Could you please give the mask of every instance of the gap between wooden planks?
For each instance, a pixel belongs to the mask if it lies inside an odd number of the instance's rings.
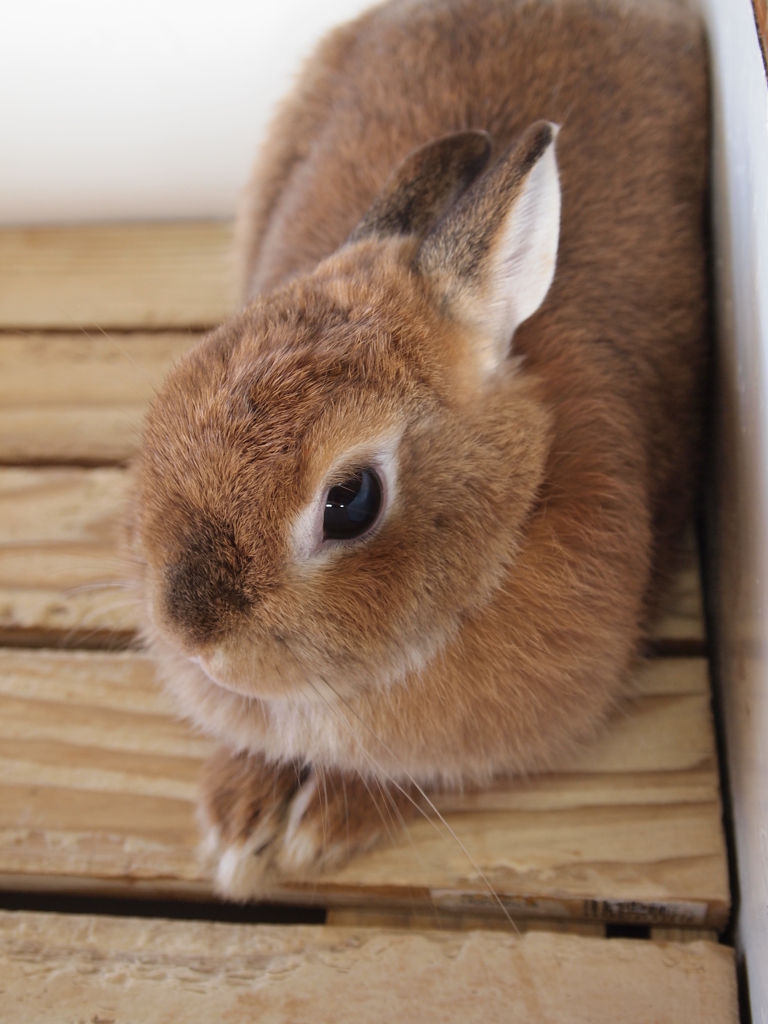
[[[729,909],[728,883],[705,660],[677,658],[653,661],[638,677],[636,701],[583,754],[558,773],[505,783],[477,793],[443,795],[437,805],[513,915],[723,928]],[[197,858],[194,807],[200,762],[213,747],[171,716],[148,659],[140,654],[0,650],[0,883],[4,886],[200,897],[210,890]],[[435,907],[449,912],[491,914],[498,912],[484,884],[454,841],[430,821],[420,820],[395,843],[354,859],[345,869],[314,879],[294,879],[274,889],[273,898],[333,906],[398,906],[413,911]]]
[[[128,1019],[150,1024],[172,1021],[207,1024],[213,1019],[239,1024],[286,1024],[310,1020],[316,1024],[420,1024],[425,1020],[470,1024],[738,1024],[733,950],[707,942],[681,944],[594,939],[536,932],[519,937],[479,931],[467,933],[381,931],[327,927],[237,926],[204,922],[180,922],[0,913],[0,1023],[33,1020],[41,1024],[88,1020],[108,1024]]]

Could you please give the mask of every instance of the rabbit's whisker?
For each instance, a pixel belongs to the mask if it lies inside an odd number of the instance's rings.
[[[122,581],[110,581],[108,582],[84,584],[70,588],[62,592],[62,597],[67,598],[84,593],[92,593],[109,590],[128,590],[132,589],[132,584]],[[139,604],[140,600],[138,597],[134,600]]]
[[[393,751],[375,733],[334,688],[327,680],[323,679],[324,684],[372,736],[398,765],[402,772],[455,842],[479,877],[511,926],[519,933],[519,930],[501,899],[483,871],[469,852],[467,848],[424,790],[416,781]],[[412,803],[420,810],[419,806],[408,791],[381,766],[365,747],[347,719],[339,712],[343,720],[369,760],[375,765],[378,771]],[[308,682],[331,710],[332,706],[309,679]],[[432,822],[439,834],[441,830]],[[429,821],[433,821],[430,816],[425,815]]]

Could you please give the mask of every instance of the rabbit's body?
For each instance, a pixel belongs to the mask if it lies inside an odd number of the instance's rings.
[[[213,768],[206,801],[219,844],[228,832],[221,795],[269,772],[275,762],[349,779],[356,773],[406,784],[462,784],[550,765],[594,730],[622,697],[690,509],[698,460],[706,354],[706,268],[707,90],[701,29],[695,17],[675,2],[627,3],[598,0],[402,0],[375,9],[326,39],[272,127],[241,224],[248,306],[173,371],[150,416],[133,509],[133,532],[150,608],[147,632],[184,711],[243,754]],[[313,512],[341,465],[356,471],[369,465],[383,482],[382,512],[372,531],[349,545],[316,540]],[[541,225],[541,273],[518,286],[526,313],[494,321],[498,274],[518,274],[521,257],[498,258],[513,219]],[[286,846],[313,803],[294,767],[279,817]],[[556,205],[552,132],[540,119],[561,125],[556,149],[563,200],[556,274],[547,262]],[[363,218],[398,164],[416,148],[460,131],[446,146],[450,187],[442,185],[447,158],[427,148]],[[484,139],[466,129],[487,130],[493,142],[491,170],[481,179]],[[231,866],[219,877],[223,888],[246,893],[258,883],[233,884]],[[259,846],[243,825],[234,844],[246,852]],[[321,863],[304,851],[288,863]]]

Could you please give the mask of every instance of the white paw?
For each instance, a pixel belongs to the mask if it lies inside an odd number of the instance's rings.
[[[290,875],[310,872],[318,867],[321,861],[324,847],[324,837],[322,833],[322,821],[318,815],[318,786],[317,777],[313,774],[307,780],[290,803],[284,831],[276,847],[274,856],[280,874]],[[308,815],[310,808],[316,812]]]
[[[271,887],[274,876],[271,859],[266,851],[255,842],[250,842],[230,845],[220,850],[215,868],[214,887],[218,894],[227,898],[241,902],[265,896]]]
[[[277,804],[261,817],[252,832],[243,840],[227,841],[222,838],[221,828],[210,821],[204,811],[199,814],[202,836],[199,849],[201,858],[213,875],[215,891],[222,896],[239,902],[267,896],[280,876],[306,875],[319,865],[323,850],[322,830],[313,814],[307,815],[308,808],[316,809],[317,786],[315,777],[311,775],[287,804]]]

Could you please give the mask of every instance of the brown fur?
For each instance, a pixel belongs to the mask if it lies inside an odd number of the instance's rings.
[[[309,764],[355,790],[349,816],[368,828],[365,787],[351,786],[351,778],[458,784],[554,764],[563,751],[592,733],[622,696],[690,508],[696,478],[706,355],[706,261],[707,95],[702,35],[696,17],[671,0],[631,3],[614,0],[395,0],[335,32],[318,50],[272,127],[241,224],[248,306],[194,350],[172,373],[149,416],[132,507],[133,543],[149,608],[146,633],[184,710],[235,748],[250,751],[258,780],[271,762]],[[563,208],[556,274],[543,306],[514,333],[513,354],[486,380],[477,361],[477,343],[446,283],[481,278],[499,230],[498,204],[509,204],[549,139],[541,118],[562,125],[557,145]],[[399,462],[396,504],[368,540],[318,562],[302,560],[291,547],[291,530],[332,466],[355,446],[373,449],[390,436]],[[478,178],[484,146],[475,132],[439,151],[453,178],[432,171],[441,162],[429,147],[391,176],[408,153],[440,136],[474,129],[489,132],[494,151],[489,172]],[[242,757],[223,770],[239,779]],[[202,657],[216,684],[190,658]]]

